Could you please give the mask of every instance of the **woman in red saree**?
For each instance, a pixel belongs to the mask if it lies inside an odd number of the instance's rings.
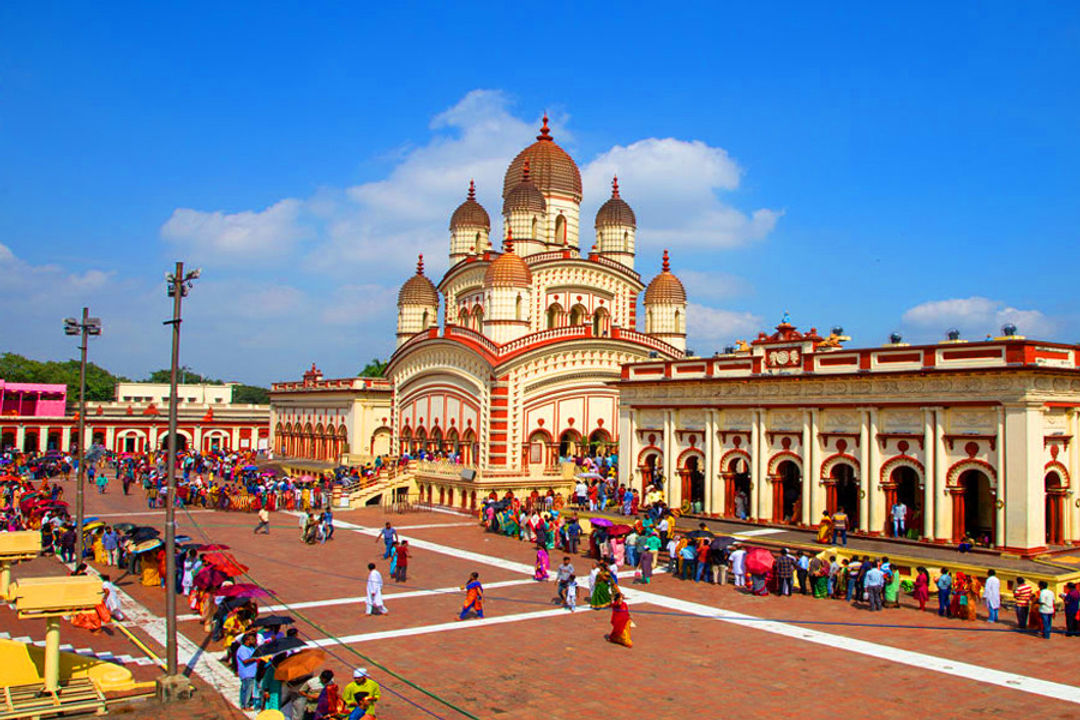
[[[110,591],[108,588],[103,588],[104,595],[102,601],[95,606],[94,610],[74,615],[71,619],[72,626],[84,628],[94,633],[100,632],[103,625],[109,623],[112,618],[106,604]]]
[[[611,605],[612,610],[611,621],[612,629],[607,639],[611,642],[628,647],[632,647],[632,642],[630,632],[631,620],[627,604],[624,599],[621,593],[616,592]]]

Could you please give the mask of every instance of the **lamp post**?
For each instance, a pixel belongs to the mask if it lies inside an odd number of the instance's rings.
[[[76,561],[81,561],[83,547],[82,538],[82,531],[84,520],[84,488],[86,475],[84,446],[85,442],[85,417],[86,413],[85,400],[87,354],[89,336],[97,336],[101,334],[101,319],[89,317],[88,307],[83,307],[81,321],[75,318],[64,318],[64,334],[71,336],[80,336],[81,342],[79,348],[81,352],[80,368],[79,411],[77,427],[77,461],[78,467],[76,497],[76,529],[79,539],[79,557]]]
[[[202,271],[197,269],[185,274],[183,262],[176,262],[174,274],[166,274],[167,295],[173,299],[173,318],[163,324],[172,325],[172,335],[168,429],[167,485],[165,535],[166,569],[166,611],[167,631],[166,654],[166,681],[177,678],[178,674],[177,643],[177,620],[175,583],[176,565],[175,499],[176,493],[177,415],[178,411],[177,382],[182,300]],[[176,695],[170,692],[160,693],[166,699],[174,699]]]

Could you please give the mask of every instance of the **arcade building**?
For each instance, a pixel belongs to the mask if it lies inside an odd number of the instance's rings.
[[[937,543],[957,543],[966,536],[987,546],[1032,556],[1052,546],[1080,543],[1080,499],[1071,478],[1080,471],[1076,440],[1080,427],[1080,346],[1034,341],[1015,335],[1015,328],[1007,325],[1003,337],[966,343],[953,331],[949,340],[935,345],[908,346],[896,335],[883,347],[845,349],[841,329],[823,339],[813,328],[804,333],[785,320],[772,332],[715,357],[649,361],[626,365],[616,386],[620,395],[620,472],[640,487],[661,478],[672,507],[731,518],[741,509],[750,521],[814,527],[823,513],[844,509],[853,528],[870,535],[892,535],[890,510],[898,503],[905,505],[909,537]]]

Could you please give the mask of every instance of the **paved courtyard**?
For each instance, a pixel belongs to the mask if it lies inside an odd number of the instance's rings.
[[[646,590],[623,579],[635,624],[632,650],[605,642],[610,613],[588,610],[584,598],[575,614],[553,605],[554,585],[531,580],[534,552],[528,544],[486,533],[467,516],[437,512],[385,516],[375,508],[338,514],[335,540],[320,547],[300,543],[296,516],[275,513],[270,535],[253,536],[254,516],[201,510],[178,514],[181,532],[198,540],[227,543],[257,581],[275,592],[275,612],[293,615],[303,636],[332,654],[329,666],[344,679],[353,666],[366,665],[384,689],[379,718],[479,717],[578,718],[784,717],[796,713],[805,718],[864,717],[907,718],[925,711],[952,718],[964,715],[1080,718],[1080,692],[1064,652],[1080,647],[1080,640],[1057,634],[1049,642],[1011,631],[1011,624],[961,623],[906,607],[873,614],[840,601],[746,596],[729,587],[691,583],[660,575]],[[188,663],[204,698],[174,716],[205,712],[215,689],[234,702],[237,683],[216,660],[221,645],[208,642],[199,622],[181,617],[181,660]],[[413,547],[407,583],[386,583],[387,616],[367,617],[362,600],[369,561],[388,574],[374,530],[390,519]],[[146,610],[133,608],[135,632],[160,653],[164,593],[126,576],[118,585]],[[109,520],[162,525],[163,511],[147,511],[141,496],[110,494],[88,494],[88,512]],[[479,572],[486,588],[486,620],[457,621],[463,594],[458,588],[473,570]],[[63,642],[116,654],[140,654],[120,633],[95,636],[66,625]],[[41,628],[18,622],[6,611],[1,629],[39,639]],[[39,559],[18,572],[60,572],[59,563]],[[137,678],[154,677],[156,666],[135,662]],[[581,556],[573,559],[579,575],[587,575],[591,563]]]

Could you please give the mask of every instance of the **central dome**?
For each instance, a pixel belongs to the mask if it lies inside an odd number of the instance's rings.
[[[521,180],[526,159],[530,162],[531,179],[534,185],[544,194],[553,193],[568,195],[580,202],[582,195],[582,184],[580,172],[574,160],[552,139],[548,125],[548,119],[545,114],[540,134],[534,143],[520,152],[511,163],[505,175],[503,196],[504,201]]]
[[[531,272],[525,261],[513,251],[513,241],[512,236],[508,236],[504,243],[503,253],[490,264],[485,272],[484,285],[491,287],[530,287],[532,280]]]

